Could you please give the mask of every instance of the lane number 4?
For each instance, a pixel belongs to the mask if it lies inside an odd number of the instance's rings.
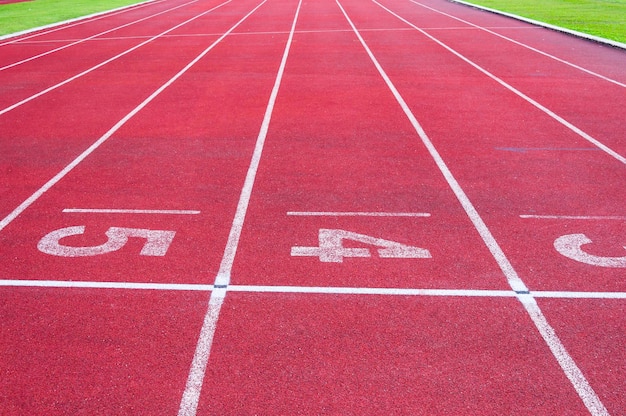
[[[345,239],[363,244],[377,247],[378,257],[385,258],[432,258],[430,252],[426,249],[406,245],[396,242],[373,237],[348,231],[336,229],[319,229],[319,247],[307,247],[295,246],[291,248],[291,256],[302,256],[319,257],[321,262],[329,262],[342,263],[344,258],[356,257],[365,258],[371,257],[370,249],[365,247],[344,247],[343,243]]]
[[[105,243],[96,246],[78,247],[61,244],[61,240],[67,237],[84,234],[85,230],[85,226],[74,226],[56,230],[51,232],[42,238],[38,244],[38,248],[41,252],[55,256],[68,257],[77,257],[94,256],[117,251],[127,244],[129,238],[142,238],[146,240],[145,244],[139,254],[145,256],[165,256],[166,253],[175,235],[175,231],[140,229],[129,228],[111,227],[105,233],[108,239]]]

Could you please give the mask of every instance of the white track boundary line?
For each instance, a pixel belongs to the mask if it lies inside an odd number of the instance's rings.
[[[0,222],[0,232],[51,188],[62,179],[107,140],[129,120],[192,67],[196,63],[201,59],[239,25],[251,14],[257,9],[255,9],[234,25],[169,80],[155,91],[147,98],[130,112],[107,132],[56,175],[46,183],[4,218]],[[230,2],[230,0],[196,16],[199,17]]]
[[[257,139],[251,161],[240,196],[226,246],[217,276],[215,282],[216,285],[228,285],[230,282],[231,273],[244,222],[261,158],[273,111],[286,65],[302,1],[300,0],[298,4],[292,25],[275,81],[266,109],[260,130]]]
[[[220,289],[231,292],[252,293],[349,295],[411,296],[422,297],[494,297],[517,298],[518,294],[510,290],[476,289],[445,289],[421,288],[350,287],[282,286],[252,285],[230,285],[226,288],[216,288],[213,284],[128,282],[92,281],[29,280],[9,279],[0,279],[0,287],[67,289],[131,290],[208,292]],[[603,299],[626,300],[626,292],[596,292],[574,291],[531,291],[530,295],[536,298],[557,299]]]
[[[16,108],[67,84],[102,67],[107,64],[114,61],[155,40],[170,32],[175,30],[219,8],[232,1],[233,0],[228,0],[220,4],[173,27],[159,34],[154,36],[147,40],[98,64],[63,81],[45,89],[10,106],[0,110],[0,116]]]
[[[0,44],[0,47],[6,45],[22,41],[23,40],[32,38],[79,25],[122,13],[135,9],[162,2],[166,0],[146,0],[141,2],[113,9],[95,13],[67,20],[25,30],[0,36],[0,40],[10,39],[13,38],[44,30],[44,32],[38,33],[25,37]]]
[[[608,412],[599,398],[561,342],[559,338],[542,313],[534,297],[530,293],[526,286],[517,273],[471,202],[452,174],[444,161],[400,94],[366,43],[340,3],[336,0],[339,7],[375,66],[418,134],[422,142],[426,147],[454,193],[503,272],[511,288],[517,293],[517,297],[524,307],[529,315],[559,364],[588,410],[595,416],[608,415]],[[406,21],[376,1],[371,0],[376,4],[391,14],[406,22]]]
[[[199,1],[200,0],[192,0],[188,2],[154,14],[107,30],[93,35],[83,39],[80,39],[70,43],[53,49],[7,65],[0,67],[0,72],[20,65],[57,52],[82,43],[93,39],[103,35],[141,22],[158,16]]]
[[[211,292],[208,308],[201,330],[183,395],[180,403],[178,416],[195,416],[197,411],[203,382],[219,315],[227,290],[237,249],[257,172],[259,166],[273,111],[289,54],[302,2],[299,0],[289,35],[262,122],[246,177],[242,189],[218,273],[215,279],[215,290]]]
[[[604,44],[623,49],[626,49],[626,44],[608,39],[584,33],[569,29],[524,17],[514,14],[478,5],[460,0],[450,0],[450,1],[492,13],[508,17],[538,26],[553,30],[559,32],[569,34],[581,38]]]
[[[576,69],[614,84],[626,88],[626,84],[597,73],[548,53],[521,42],[513,39],[482,26],[477,25],[468,21],[438,10],[413,0],[409,0],[413,3],[420,6],[435,12],[451,18],[471,26],[496,36],[537,53]]]
[[[371,0],[376,4],[397,18],[421,33],[436,43],[473,67],[501,85],[518,96],[531,104],[555,120],[581,137],[599,148],[622,163],[626,165],[626,158],[602,143],[571,123],[541,104],[520,91],[500,78],[485,69],[449,46],[415,25],[376,1],[377,0]]]

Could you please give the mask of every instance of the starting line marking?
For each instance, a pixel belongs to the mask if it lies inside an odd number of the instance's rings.
[[[183,215],[196,215],[202,212],[198,210],[153,210],[131,209],[94,209],[72,208],[67,208],[62,211],[64,213],[93,213],[116,214],[160,214]]]
[[[287,216],[359,216],[382,217],[429,217],[432,215],[429,213],[413,213],[407,212],[403,213],[399,212],[398,213],[388,212],[287,212]]]
[[[264,293],[326,294],[349,295],[419,296],[456,297],[517,297],[519,294],[511,290],[464,289],[429,289],[407,288],[345,287],[283,286],[243,285],[229,285],[225,288],[210,284],[145,283],[125,282],[64,281],[48,280],[0,280],[0,287],[67,288],[142,290],[175,291],[195,291],[208,292],[218,290],[225,290],[233,292]],[[626,299],[626,292],[593,292],[571,291],[530,291],[529,295],[536,298],[587,299]]]

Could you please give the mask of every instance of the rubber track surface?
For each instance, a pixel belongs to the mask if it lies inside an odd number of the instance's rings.
[[[0,368],[0,407],[3,414],[209,414],[468,414],[626,414],[626,197],[626,125],[620,112],[626,102],[626,53],[618,50],[442,0],[166,0],[0,42]]]

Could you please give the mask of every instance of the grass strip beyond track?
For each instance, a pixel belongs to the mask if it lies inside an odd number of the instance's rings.
[[[565,28],[619,42],[626,43],[626,0],[526,0],[522,1],[516,0],[464,0],[469,3],[487,7]]]
[[[142,0],[35,0],[6,4],[0,4],[0,36],[67,20],[124,6],[140,3]]]

